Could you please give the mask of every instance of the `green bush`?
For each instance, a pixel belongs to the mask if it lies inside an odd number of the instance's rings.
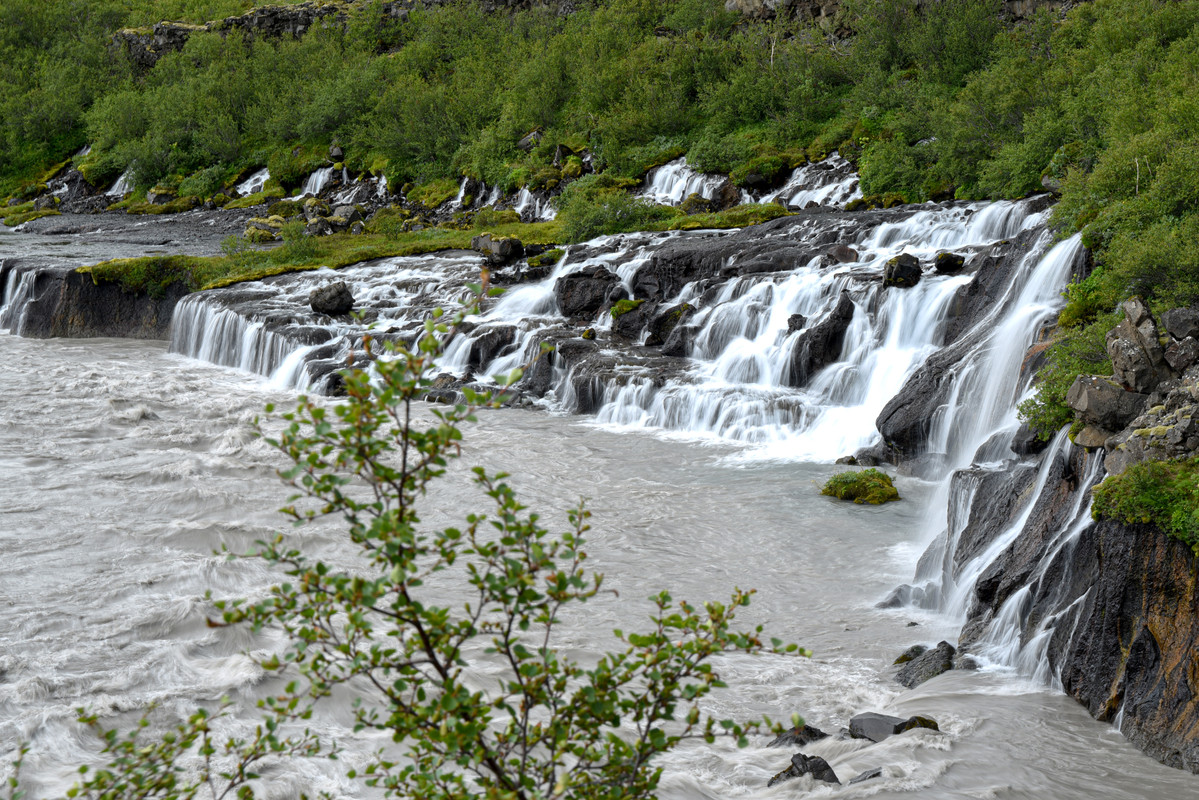
[[[880,504],[901,499],[897,490],[894,486],[891,477],[876,468],[869,468],[864,470],[843,472],[833,476],[826,482],[821,490],[821,494],[844,500],[851,500],[859,504]]]
[[[1093,492],[1092,516],[1096,519],[1112,519],[1127,523],[1151,523],[1187,544],[1199,555],[1199,458],[1167,462],[1151,461],[1132,465],[1120,474],[1107,477]]]
[[[1072,328],[1059,329],[1056,337],[1045,353],[1045,364],[1037,374],[1035,395],[1019,405],[1019,417],[1029,424],[1041,440],[1050,440],[1063,426],[1073,422],[1074,413],[1065,403],[1067,392],[1078,376],[1085,374],[1108,375],[1113,371],[1106,349],[1106,334],[1119,322],[1117,312],[1106,312],[1087,324]]]

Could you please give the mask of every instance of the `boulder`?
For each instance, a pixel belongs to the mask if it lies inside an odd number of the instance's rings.
[[[472,237],[471,244],[471,249],[484,255],[492,266],[503,266],[524,257],[525,251],[523,244],[517,239],[513,237],[498,237],[488,233]]]
[[[1125,318],[1107,334],[1107,352],[1113,363],[1113,377],[1120,384],[1132,391],[1142,393],[1151,392],[1159,382],[1171,377],[1171,371],[1165,357],[1164,349],[1160,343],[1158,329],[1146,304],[1139,298],[1132,298],[1121,305]]]
[[[789,316],[787,324],[788,324],[788,334],[790,334],[801,330],[807,325],[807,319],[804,315],[796,313]]]
[[[354,205],[339,205],[333,209],[332,215],[344,221],[344,225],[349,226],[356,222],[361,222],[363,218],[361,213]]]
[[[797,338],[792,350],[790,368],[790,385],[796,387],[803,386],[811,376],[825,366],[839,359],[844,340],[845,334],[853,318],[855,306],[848,293],[843,291],[822,320],[806,330]]]
[[[953,669],[956,649],[946,641],[941,641],[936,647],[912,659],[903,666],[896,675],[897,682],[910,689],[936,676]]]
[[[34,201],[34,211],[55,210],[58,205],[58,200],[55,196],[48,194],[44,194],[37,197]]]
[[[1166,361],[1175,372],[1183,373],[1199,362],[1199,340],[1192,336],[1188,336],[1180,341],[1174,341],[1165,349],[1164,356]]]
[[[543,133],[540,129],[536,129],[523,136],[517,143],[517,147],[521,150],[527,153],[532,151],[537,144],[539,144],[543,137]]]
[[[827,738],[828,734],[812,726],[805,724],[785,731],[765,746],[770,747],[792,746],[801,747],[816,741]]]
[[[483,368],[497,356],[503,353],[514,343],[516,336],[516,327],[511,325],[499,325],[485,328],[477,334],[471,343],[467,359],[470,368]]]
[[[688,354],[697,329],[692,325],[680,324],[675,326],[661,348],[663,355],[675,357],[684,357]]]
[[[175,193],[169,191],[155,188],[147,192],[146,198],[148,203],[152,205],[164,205],[176,199]]]
[[[867,712],[853,717],[850,721],[849,733],[852,738],[866,739],[877,743],[893,735],[899,734],[915,728],[927,728],[933,730],[939,730],[937,723],[930,718],[921,716],[913,716],[905,719],[873,712]]]
[[[649,335],[646,340],[645,344],[651,346],[658,346],[663,345],[673,331],[678,325],[683,323],[694,314],[695,309],[690,303],[683,303],[671,307],[654,318],[648,325]]]
[[[609,292],[614,285],[620,285],[619,277],[602,266],[589,270],[583,270],[565,275],[558,279],[554,287],[554,293],[560,312],[568,318],[585,316],[590,317],[595,315],[604,305]]]
[[[905,253],[890,259],[884,268],[883,283],[886,287],[909,288],[916,285],[921,278],[922,273],[918,259],[914,256]]]
[[[965,257],[961,255],[948,252],[938,253],[934,261],[934,271],[939,274],[954,275],[958,274],[963,270],[965,263]]]
[[[854,249],[844,244],[838,244],[831,247],[825,254],[826,262],[830,264],[836,264],[853,263],[859,261],[859,253]]]
[[[791,760],[791,765],[785,770],[772,777],[768,783],[769,788],[785,781],[801,777],[805,775],[811,775],[815,780],[835,784],[841,784],[833,770],[823,758],[816,756],[808,756],[802,753],[796,753]]]
[[[340,162],[344,161],[344,150],[338,145],[334,144],[330,146],[328,153],[329,160],[333,162]]]
[[[652,319],[657,307],[656,303],[644,301],[624,301],[620,307],[612,307],[614,315],[612,323],[612,330],[613,334],[624,339],[635,341],[639,339],[643,330],[648,326]]]
[[[910,647],[894,660],[893,665],[898,665],[905,664],[926,653],[928,650],[927,646],[921,644],[917,644]]]
[[[853,785],[865,782],[866,781],[883,777],[883,768],[874,768],[862,772],[849,781],[847,785]]]
[[[1145,394],[1127,391],[1107,377],[1082,375],[1078,377],[1067,392],[1066,405],[1078,412],[1083,422],[1110,430],[1118,430],[1138,415],[1143,407],[1147,398]]]
[[[319,217],[315,217],[306,224],[304,232],[306,236],[315,236],[328,235],[334,233],[334,227],[327,218]]]
[[[310,292],[309,301],[312,310],[317,313],[335,316],[347,314],[353,309],[354,299],[348,286],[343,280],[316,288]]]
[[[1011,448],[1017,455],[1026,456],[1034,455],[1044,451],[1047,447],[1049,442],[1041,438],[1032,428],[1028,422],[1023,422],[1012,437]]]
[[[1183,340],[1189,338],[1199,339],[1199,309],[1193,308],[1176,308],[1165,312],[1162,316],[1162,324],[1173,338],[1177,340]]]
[[[682,212],[688,215],[692,215],[712,212],[714,203],[698,193],[692,193],[686,198],[682,202],[679,207]]]
[[[311,197],[304,200],[302,212],[306,220],[311,221],[320,217],[326,217],[331,214],[331,210],[328,204],[324,201],[314,197]]]
[[[736,206],[740,204],[742,200],[742,194],[740,189],[730,180],[725,180],[718,188],[711,203],[714,211],[722,211]]]
[[[1105,446],[1108,439],[1113,435],[1112,432],[1094,425],[1087,425],[1075,435],[1074,442],[1077,446],[1083,447],[1089,449],[1094,449]]]

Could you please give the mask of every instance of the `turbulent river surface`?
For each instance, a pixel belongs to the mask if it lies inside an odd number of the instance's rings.
[[[743,458],[749,443],[690,440],[604,426],[591,418],[515,408],[487,412],[467,431],[462,461],[428,498],[428,524],[449,523],[484,505],[464,470],[470,464],[508,471],[525,502],[552,523],[583,496],[595,514],[587,552],[618,595],[604,594],[569,619],[561,647],[584,660],[605,649],[613,628],[633,629],[651,610],[644,598],[665,587],[680,599],[719,599],[736,585],[759,590],[742,621],[812,649],[812,659],[734,657],[720,663],[730,688],[711,699],[709,711],[731,717],[803,715],[809,723],[835,733],[862,711],[933,716],[942,732],[918,730],[875,744],[832,737],[804,749],[826,758],[843,781],[880,766],[885,777],[853,786],[813,786],[805,779],[766,789],[770,776],[786,767],[791,750],[766,748],[763,736],[741,751],[727,744],[686,746],[662,760],[664,798],[869,797],[976,798],[1178,798],[1195,796],[1195,776],[1159,765],[1063,695],[1001,666],[949,673],[910,691],[893,682],[892,659],[912,643],[956,639],[960,614],[910,608],[881,610],[874,606],[898,584],[911,580],[919,554],[944,525],[943,492],[934,483],[898,478],[905,501],[876,509],[821,497],[818,486],[839,467],[800,460]],[[254,560],[227,560],[218,549],[245,552],[283,526],[276,511],[287,495],[275,475],[281,457],[254,436],[252,424],[269,401],[286,407],[296,393],[273,388],[263,378],[168,353],[167,343],[107,339],[42,341],[0,335],[0,754],[30,742],[24,774],[32,797],[65,792],[81,763],[97,763],[97,740],[74,721],[78,706],[94,710],[110,725],[129,725],[152,703],[163,721],[228,696],[240,705],[221,731],[246,732],[254,701],[272,690],[253,657],[281,646],[278,638],[206,626],[213,598],[255,597],[278,578]],[[313,726],[347,747],[341,762],[292,762],[269,771],[261,797],[283,797],[321,790],[346,798],[370,793],[341,774],[384,743],[354,735],[346,708],[329,707]],[[334,524],[287,533],[332,562],[348,563],[346,544]],[[0,257],[48,247],[46,237],[0,236]],[[54,242],[56,258],[83,258],[78,240]]]

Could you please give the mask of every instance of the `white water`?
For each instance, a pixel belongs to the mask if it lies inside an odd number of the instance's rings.
[[[300,197],[313,196],[318,196],[324,188],[327,183],[331,180],[334,173],[334,168],[331,166],[318,169],[309,175],[300,193]]]
[[[0,334],[21,334],[28,304],[33,298],[34,283],[36,279],[36,273],[32,271],[19,272],[12,269],[6,277],[3,296],[0,300]]]
[[[269,169],[263,168],[254,173],[234,188],[238,196],[243,197],[262,191],[266,182],[270,177]]]
[[[843,208],[850,201],[862,197],[857,174],[853,172],[852,166],[835,151],[826,161],[807,164],[795,169],[784,186],[763,196],[758,202],[765,203],[780,202],[796,208],[805,208],[811,204]]]
[[[521,216],[522,220],[530,222],[552,220],[556,218],[557,212],[554,207],[552,199],[541,199],[534,195],[527,187],[523,187],[518,194],[513,204],[513,209]]]
[[[131,171],[126,169],[118,178],[112,187],[106,193],[107,196],[114,197],[123,197],[132,190],[131,177]]]
[[[639,196],[657,203],[669,205],[678,205],[693,193],[698,194],[706,199],[713,199],[722,185],[728,180],[727,176],[699,173],[687,165],[685,158],[679,158],[650,171],[646,178],[647,186]]]

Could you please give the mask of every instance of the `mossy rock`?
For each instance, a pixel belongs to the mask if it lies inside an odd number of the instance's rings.
[[[246,228],[243,237],[249,242],[257,244],[278,241],[278,234],[262,228],[250,226]]]
[[[610,314],[613,319],[617,318],[636,309],[645,302],[644,299],[633,300],[627,299],[623,299],[616,302],[610,310]]]
[[[406,194],[409,200],[418,203],[428,209],[434,209],[455,198],[459,188],[458,181],[452,178],[442,178],[406,190]]]
[[[299,202],[290,200],[281,200],[271,204],[268,208],[268,216],[278,216],[284,219],[289,219],[302,213],[303,209],[303,204]]]
[[[583,172],[583,164],[581,159],[576,156],[569,156],[566,160],[561,170],[563,179],[572,179],[580,177]]]
[[[200,206],[203,202],[201,198],[193,196],[187,196],[174,199],[164,204],[139,203],[129,205],[126,209],[128,214],[149,215],[158,215],[179,213],[191,210]]]
[[[828,480],[821,490],[821,494],[844,500],[851,500],[859,504],[880,504],[901,499],[889,475],[873,468],[860,471],[849,471],[837,474]]]
[[[13,227],[43,217],[61,215],[61,212],[51,209],[44,209],[40,210],[33,210],[7,215],[3,221],[6,226]]]
[[[563,256],[565,252],[562,248],[554,248],[538,255],[528,258],[528,265],[531,267],[543,267],[555,265]]]

